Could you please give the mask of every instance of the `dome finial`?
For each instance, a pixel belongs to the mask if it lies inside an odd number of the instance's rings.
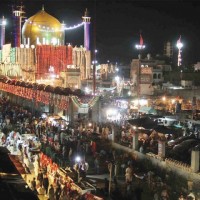
[[[42,6],[42,11],[44,11],[44,3]]]
[[[87,17],[89,16],[89,13],[87,7],[85,10],[84,16]]]

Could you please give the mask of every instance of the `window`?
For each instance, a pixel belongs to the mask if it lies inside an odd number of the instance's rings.
[[[153,74],[153,79],[157,79],[157,74],[155,74],[157,73]]]

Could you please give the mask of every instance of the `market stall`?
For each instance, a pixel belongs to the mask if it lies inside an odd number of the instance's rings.
[[[9,134],[9,135],[6,140],[6,142],[5,144],[8,149],[11,153],[12,154],[17,155],[21,155],[20,149],[24,150],[24,152],[28,155],[32,152],[39,152],[41,147],[41,144],[37,136],[34,135],[36,134],[24,134],[20,135],[19,132],[11,131]]]
[[[81,181],[74,182],[75,179],[72,179],[72,177],[75,178],[75,176],[74,171],[73,171],[69,168],[65,169],[59,168],[58,170],[58,174],[63,178],[61,179],[67,183],[70,183],[70,188],[73,190],[75,190],[79,192],[79,194],[83,195],[84,194],[93,191],[95,192],[96,190],[96,188],[88,182],[86,181],[81,180]]]
[[[64,130],[68,127],[69,123],[69,122],[64,119],[64,117],[58,115],[54,115],[52,116],[48,116],[46,119],[49,124],[56,127],[60,126],[61,129]]]
[[[65,169],[58,167],[58,165],[56,163],[52,162],[51,158],[42,153],[40,153],[40,163],[41,167],[46,167],[47,169],[47,173],[50,180],[50,182],[54,183],[55,181],[55,179],[59,179],[60,182],[63,187],[65,186],[68,188],[70,188],[70,190],[78,192],[79,195],[88,195],[88,198],[85,199],[103,200],[102,199],[92,194],[91,191],[96,192],[96,188],[88,182],[84,180],[77,181],[73,181],[75,180],[75,171],[69,167],[65,168]]]

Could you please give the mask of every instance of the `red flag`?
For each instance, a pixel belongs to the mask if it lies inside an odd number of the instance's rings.
[[[143,46],[143,39],[141,33],[140,36],[140,45]]]

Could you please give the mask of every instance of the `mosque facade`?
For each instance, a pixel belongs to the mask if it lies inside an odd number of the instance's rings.
[[[73,89],[77,89],[81,87],[81,81],[90,78],[91,74],[91,54],[89,44],[89,33],[90,19],[87,10],[82,18],[83,20],[82,25],[84,25],[84,46],[77,47],[69,44],[65,45],[65,25],[61,23],[53,16],[47,13],[43,8],[34,15],[27,19],[21,28],[23,15],[24,11],[20,8],[13,11],[14,25],[14,44],[7,44],[1,43],[0,58],[0,75],[28,82],[64,87],[70,87]],[[5,26],[1,26],[1,38],[5,38]]]

